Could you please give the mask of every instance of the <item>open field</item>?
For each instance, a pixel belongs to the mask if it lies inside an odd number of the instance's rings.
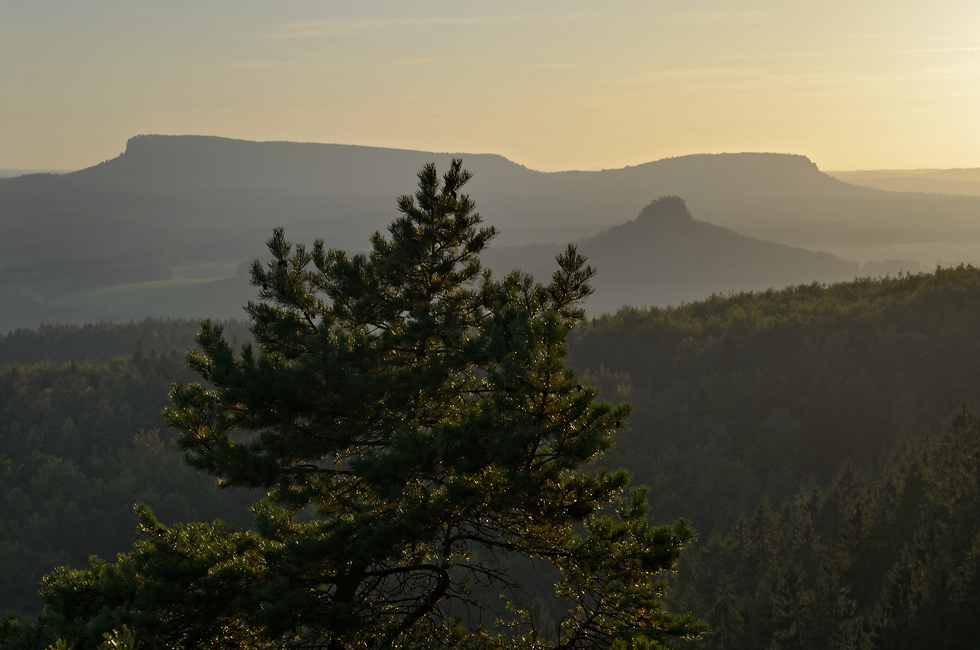
[[[170,280],[133,283],[103,288],[82,290],[68,293],[57,300],[60,304],[80,305],[143,316],[164,315],[174,318],[230,318],[243,316],[242,305],[255,296],[255,291],[242,277],[185,278],[178,272]]]

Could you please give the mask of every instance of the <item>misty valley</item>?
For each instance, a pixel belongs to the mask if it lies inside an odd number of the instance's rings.
[[[804,156],[756,153],[681,156],[621,169],[541,173],[496,156],[183,136],[137,136],[120,156],[78,172],[0,177],[0,611],[0,648],[345,647],[653,648],[971,648],[980,644],[980,177],[975,170],[823,173]]]
[[[0,306],[0,332],[52,322],[79,323],[158,316],[241,318],[241,306],[253,295],[247,280],[248,263],[261,256],[272,226],[281,226],[298,242],[323,237],[331,248],[364,251],[370,233],[387,228],[394,198],[413,190],[409,171],[431,161],[444,168],[452,155],[354,146],[242,141],[200,136],[139,136],[130,140],[123,155],[79,172],[0,178]],[[925,193],[914,183],[900,193],[850,184],[823,173],[803,156],[744,153],[686,156],[601,172],[537,173],[493,154],[465,155],[464,162],[479,180],[472,192],[482,216],[501,231],[483,261],[499,274],[518,267],[546,278],[555,254],[573,241],[599,270],[596,292],[585,305],[590,314],[612,313],[625,304],[637,307],[676,305],[730,292],[912,272],[978,261],[980,195]],[[980,180],[956,177],[965,193]],[[684,204],[660,200],[679,196]]]

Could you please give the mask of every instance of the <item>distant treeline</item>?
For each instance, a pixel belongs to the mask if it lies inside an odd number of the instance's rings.
[[[27,323],[78,323],[120,316],[96,309],[58,303],[58,297],[76,290],[98,288],[121,284],[169,279],[173,273],[172,267],[160,255],[115,256],[92,259],[72,259],[0,266],[0,334],[22,327]]]
[[[570,352],[571,363],[612,400],[628,399],[635,407],[630,429],[606,459],[630,467],[639,482],[650,485],[654,516],[665,521],[687,516],[703,534],[732,524],[740,511],[752,509],[764,494],[778,504],[811,476],[828,481],[845,457],[866,471],[878,466],[883,454],[905,435],[920,436],[939,429],[962,404],[980,407],[980,335],[980,268],[960,267],[890,278],[864,279],[827,286],[816,284],[711,299],[670,309],[624,310],[612,316],[596,319],[572,333]]]
[[[44,295],[57,295],[78,289],[110,286],[118,284],[170,279],[173,272],[172,266],[159,255],[140,256],[115,256],[93,259],[58,260],[16,265],[0,266],[0,285],[8,290],[12,288],[29,289]]]
[[[55,323],[76,324],[116,318],[122,320],[125,315],[108,314],[104,310],[79,306],[58,304],[44,300],[41,295],[26,289],[9,291],[0,289],[0,334],[30,325],[32,327],[42,323]]]
[[[36,329],[19,329],[0,337],[0,364],[15,362],[26,364],[44,363],[49,364],[61,364],[73,361],[102,365],[115,358],[130,356],[137,350],[167,352],[174,350],[186,351],[194,346],[196,334],[201,328],[198,320],[148,318],[143,320],[124,323],[102,323],[79,325],[43,325]],[[220,321],[229,340],[242,343],[251,340],[246,322],[235,320]]]

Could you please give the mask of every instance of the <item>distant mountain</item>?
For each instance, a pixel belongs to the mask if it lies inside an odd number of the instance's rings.
[[[960,169],[885,170],[853,171],[832,171],[828,174],[843,181],[857,185],[891,191],[912,192],[980,196],[980,168]]]
[[[16,177],[30,174],[49,173],[64,173],[69,170],[34,169],[0,169],[0,178]]]
[[[839,196],[868,196],[867,190],[845,184],[820,172],[804,155],[750,153],[732,154],[704,154],[665,159],[623,169],[547,173],[534,171],[494,154],[440,153],[348,145],[286,142],[256,142],[207,136],[168,136],[146,135],[129,139],[124,154],[95,166],[62,176],[66,182],[84,186],[109,186],[150,190],[169,189],[258,189],[299,192],[321,195],[349,194],[367,196],[394,191],[402,193],[415,190],[414,172],[426,162],[436,162],[441,169],[454,157],[464,159],[465,167],[476,173],[486,194],[508,193],[507,184],[517,184],[508,191],[523,194],[553,194],[557,188],[589,197],[614,191],[636,195],[638,182],[651,182],[683,189],[711,187],[714,192],[739,195],[790,196],[805,194],[825,194]]]
[[[501,231],[492,248],[540,245],[512,266],[541,269],[566,242],[580,240],[600,270],[599,291],[589,308],[614,309],[621,304],[674,304],[710,293],[841,277],[824,269],[800,274],[769,262],[764,276],[750,274],[749,254],[720,275],[711,264],[744,247],[736,244],[709,245],[708,225],[688,227],[702,229],[687,259],[678,256],[689,244],[660,232],[646,235],[636,223],[588,242],[588,238],[619,224],[653,196],[682,195],[698,218],[758,239],[835,253],[838,257],[861,260],[980,261],[980,197],[894,193],[852,185],[826,175],[804,156],[756,153],[682,156],[615,170],[549,173],[534,171],[493,154],[452,154],[341,145],[243,141],[201,136],[138,136],[130,140],[121,156],[69,174],[34,174],[0,180],[0,267],[11,277],[25,277],[22,267],[56,262],[111,271],[116,258],[156,260],[172,268],[173,278],[111,286],[83,286],[81,275],[64,282],[52,277],[43,287],[25,283],[0,287],[0,307],[5,328],[36,325],[39,321],[85,322],[91,314],[237,317],[251,290],[235,271],[244,262],[265,254],[264,243],[275,226],[284,226],[292,241],[308,243],[322,237],[333,249],[364,250],[371,232],[385,229],[395,215],[396,196],[414,191],[417,171],[429,161],[444,170],[455,156],[476,176],[468,189],[487,222]],[[649,242],[636,252],[629,245],[659,240],[674,242],[662,249]],[[694,251],[703,244],[715,252],[701,260]],[[874,274],[887,272],[892,266],[882,263]]]
[[[0,180],[0,264],[152,252],[163,254],[173,262],[240,261],[263,253],[263,243],[274,226],[285,226],[289,237],[301,242],[322,236],[331,247],[350,249],[365,248],[369,232],[385,228],[395,214],[395,197],[414,190],[416,170],[429,161],[444,169],[454,156],[476,175],[469,189],[486,220],[502,229],[498,244],[559,243],[589,236],[611,226],[655,195],[683,195],[698,217],[758,238],[842,253],[861,259],[895,258],[894,248],[904,246],[901,257],[914,257],[914,246],[928,244],[920,259],[932,262],[936,245],[980,243],[980,198],[899,194],[850,185],[824,174],[804,156],[755,153],[682,156],[611,171],[544,173],[530,170],[497,155],[435,153],[342,145],[244,141],[202,136],[139,136],[130,140],[123,155],[85,170],[63,175],[38,174]]]
[[[666,196],[653,201],[633,220],[577,242],[578,249],[598,271],[594,284],[597,292],[585,303],[591,313],[611,312],[626,304],[639,307],[676,305],[706,298],[713,293],[780,288],[790,285],[849,280],[860,274],[860,266],[827,253],[815,252],[745,236],[732,230],[694,219],[682,197]],[[540,279],[547,279],[555,265],[551,262],[561,247],[537,245],[525,247],[487,251],[485,256],[488,264],[498,273],[518,266],[533,273]]]

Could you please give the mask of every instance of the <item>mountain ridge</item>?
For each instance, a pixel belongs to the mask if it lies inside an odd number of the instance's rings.
[[[746,152],[679,156],[614,170],[543,172],[528,169],[497,154],[453,154],[339,144],[260,142],[205,136],[142,135],[130,139],[122,155],[89,168],[65,175],[39,175],[0,179],[0,265],[125,254],[164,254],[175,261],[242,260],[262,255],[262,244],[274,227],[281,226],[295,242],[323,238],[331,248],[362,250],[371,232],[385,229],[396,214],[395,197],[414,191],[416,171],[430,161],[442,170],[457,156],[476,177],[468,188],[486,222],[500,229],[499,244],[562,243],[588,237],[617,224],[654,196],[680,195],[701,219],[760,239],[831,252],[852,259],[935,259],[936,246],[974,247],[980,240],[980,198],[901,194],[851,185],[830,177],[803,155]]]
[[[535,170],[495,153],[441,152],[347,144],[280,141],[254,141],[202,135],[165,135],[145,134],[132,137],[118,156],[79,170],[54,174],[30,174],[36,181],[40,175],[54,181],[147,187],[154,185],[183,185],[215,187],[215,175],[191,175],[218,171],[217,178],[227,177],[241,168],[262,174],[239,178],[238,185],[252,187],[258,181],[267,187],[280,183],[294,190],[299,183],[275,171],[275,165],[288,160],[291,174],[306,168],[317,174],[328,171],[350,176],[352,170],[365,171],[364,165],[384,161],[382,179],[387,180],[393,170],[401,182],[405,166],[426,158],[443,168],[452,158],[462,158],[467,168],[476,165],[484,183],[488,177],[493,181],[524,175],[542,182],[571,182],[591,185],[598,178],[612,179],[613,184],[624,182],[631,184],[648,174],[676,168],[681,174],[708,169],[712,176],[754,169],[754,173],[743,174],[738,180],[759,183],[752,191],[768,184],[780,192],[800,192],[820,177],[823,190],[832,189],[845,194],[868,195],[869,188],[849,184],[825,174],[807,157],[802,154],[750,152],[702,153],[668,157],[615,169],[546,171]],[[310,183],[309,174],[300,174],[303,183]],[[13,177],[0,180],[17,181],[25,177]]]
[[[846,182],[872,188],[897,192],[909,192],[935,194],[951,194],[980,196],[980,168],[954,168],[950,169],[835,171],[827,173]]]
[[[269,141],[262,142],[200,135],[151,135],[136,135],[127,141],[125,149],[119,156],[63,176],[68,181],[145,187],[161,184],[183,187],[249,187],[262,186],[293,190],[303,189],[321,193],[325,190],[315,186],[316,181],[332,180],[328,173],[338,176],[343,184],[349,183],[355,172],[364,173],[368,164],[375,165],[383,161],[383,178],[389,182],[393,167],[400,182],[407,165],[419,165],[418,160],[433,156],[440,158],[465,156],[498,165],[502,162],[517,167],[521,167],[498,154],[454,154],[346,144]],[[285,164],[287,169],[278,168]]]

